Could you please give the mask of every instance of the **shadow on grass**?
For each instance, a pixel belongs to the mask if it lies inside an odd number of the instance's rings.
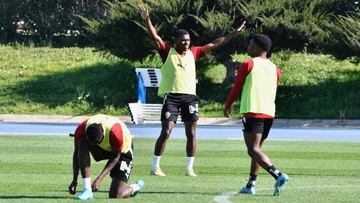
[[[20,98],[28,102],[34,102],[47,105],[50,107],[60,106],[70,102],[75,104],[88,103],[95,108],[101,108],[107,105],[111,105],[117,107],[123,106],[130,102],[136,101],[137,89],[136,76],[134,70],[130,63],[122,61],[112,64],[105,64],[99,63],[92,66],[79,68],[72,70],[70,69],[63,72],[59,72],[48,75],[38,76],[31,80],[22,82],[13,87],[11,87],[15,97]]]
[[[350,119],[360,118],[360,70],[354,70],[352,71],[343,71],[338,73],[342,78],[346,78],[346,81],[339,81],[334,79],[330,79],[318,85],[294,86],[280,86],[277,95],[277,114],[279,117],[302,118]]]

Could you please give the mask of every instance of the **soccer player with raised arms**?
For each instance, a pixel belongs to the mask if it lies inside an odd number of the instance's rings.
[[[204,46],[200,46],[190,47],[190,35],[188,31],[183,29],[176,29],[174,37],[175,37],[173,47],[163,41],[156,31],[150,19],[149,12],[147,5],[141,4],[139,7],[140,16],[144,19],[148,31],[155,44],[158,51],[163,61],[163,65],[161,69],[162,78],[158,92],[159,96],[164,98],[163,106],[161,114],[161,123],[162,127],[160,135],[156,141],[151,171],[151,175],[161,176],[165,176],[160,167],[160,160],[165,148],[166,142],[170,135],[176,123],[179,113],[181,113],[182,121],[184,122],[187,141],[186,144],[186,154],[187,154],[185,175],[190,176],[197,176],[193,169],[193,163],[195,158],[196,148],[196,139],[195,134],[198,117],[198,100],[196,94],[196,75],[195,62],[201,57],[207,53],[220,47],[226,44],[234,37],[243,30],[245,22],[235,30],[222,37],[216,39],[210,43]]]
[[[255,184],[260,165],[264,169],[275,178],[275,189],[273,193],[274,197],[281,192],[283,185],[289,181],[288,175],[279,171],[272,163],[269,157],[263,151],[262,146],[269,133],[275,114],[275,100],[277,88],[280,76],[280,69],[267,58],[267,54],[271,47],[272,42],[270,38],[263,34],[255,34],[251,39],[249,43],[247,52],[251,59],[241,64],[238,70],[236,81],[231,90],[227,98],[226,105],[224,109],[224,116],[228,118],[232,104],[241,93],[240,113],[244,116],[242,119],[244,128],[243,129],[244,139],[247,147],[248,153],[251,158],[250,176],[247,184],[238,193],[252,194],[255,195]]]

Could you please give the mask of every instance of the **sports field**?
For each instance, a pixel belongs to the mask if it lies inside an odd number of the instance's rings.
[[[233,194],[246,183],[248,176],[249,161],[243,140],[199,140],[197,158],[195,162],[195,169],[200,177],[190,178],[185,176],[185,139],[170,139],[161,162],[163,171],[167,173],[167,177],[155,177],[149,175],[155,138],[135,138],[135,153],[134,166],[130,182],[140,179],[145,181],[144,191],[133,198],[124,201],[129,202],[222,202],[360,202],[360,142],[324,142],[302,141],[268,141],[265,145],[265,151],[271,156],[275,166],[289,175],[291,180],[281,195],[277,197],[271,196],[274,179],[262,171],[258,178],[256,186],[257,190],[257,196],[237,195]],[[58,136],[12,136],[0,135],[0,202],[70,202],[74,198],[66,191],[72,176],[71,164],[73,145],[71,138]],[[120,200],[109,200],[106,195],[110,179],[106,178],[100,192],[95,193],[96,202],[114,202]],[[93,180],[106,162],[93,163]],[[81,178],[77,189],[81,190]]]

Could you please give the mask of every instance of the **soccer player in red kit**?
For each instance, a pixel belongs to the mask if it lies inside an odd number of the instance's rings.
[[[204,46],[200,46],[190,47],[190,35],[188,31],[183,29],[177,29],[175,32],[174,46],[173,47],[163,41],[156,31],[150,19],[148,7],[143,4],[139,6],[139,11],[146,24],[147,29],[164,63],[161,69],[162,77],[158,93],[159,96],[164,98],[163,106],[161,116],[161,120],[162,130],[155,144],[153,160],[151,170],[151,175],[161,176],[165,176],[160,167],[160,159],[164,151],[166,143],[176,123],[179,114],[181,114],[182,120],[184,122],[187,141],[186,146],[186,153],[187,155],[185,176],[197,176],[193,169],[193,163],[195,158],[196,148],[196,139],[195,135],[198,117],[198,99],[196,95],[196,72],[195,63],[201,56],[226,44],[234,37],[243,30],[245,22],[235,30],[222,37],[219,38]]]
[[[112,179],[109,192],[109,198],[125,198],[136,195],[140,191],[144,184],[143,180],[138,180],[135,184],[127,185],[128,180],[132,169],[133,147],[132,137],[128,129],[124,123],[115,117],[99,114],[100,115],[91,116],[80,124],[75,131],[74,140],[73,167],[73,179],[68,188],[71,195],[76,193],[77,180],[80,169],[81,172],[83,185],[83,189],[80,194],[74,198],[78,200],[82,200],[93,199],[93,192],[98,190],[105,176],[110,173]],[[95,161],[108,160],[104,168],[96,179],[91,184],[90,157],[90,152],[95,160]]]
[[[250,40],[247,52],[251,59],[241,64],[238,70],[236,81],[231,90],[228,96],[224,110],[224,116],[228,118],[232,104],[241,93],[240,112],[242,115],[244,139],[248,150],[248,153],[251,158],[250,176],[247,185],[240,190],[239,193],[251,194],[255,195],[255,184],[260,165],[264,169],[275,178],[275,189],[273,193],[274,196],[278,195],[284,184],[288,182],[289,178],[286,174],[279,171],[272,163],[270,159],[264,152],[262,148],[263,143],[267,137],[271,128],[275,114],[275,102],[276,92],[280,76],[280,69],[267,58],[267,54],[271,47],[272,42],[270,38],[263,34],[256,34]]]

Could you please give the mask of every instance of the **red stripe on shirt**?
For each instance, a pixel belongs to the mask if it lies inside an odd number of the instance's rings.
[[[238,98],[240,94],[246,78],[252,70],[254,64],[252,59],[249,60],[244,62],[245,63],[240,64],[237,75],[236,80],[229,94],[228,95],[226,103],[226,108],[230,108],[233,102]],[[242,116],[246,117],[261,118],[273,118],[273,116],[268,115],[249,112],[250,113],[246,113]],[[277,66],[277,78],[279,84],[280,76],[280,70]]]
[[[76,143],[80,140],[81,136],[82,138],[85,134],[86,125],[88,120],[87,118],[86,120],[82,121],[75,131],[74,138],[74,142]]]
[[[251,60],[247,60],[249,61],[246,61],[239,66],[236,78],[236,80],[229,94],[228,95],[226,103],[226,108],[230,108],[232,104],[239,96],[241,92],[241,90],[244,84],[245,80],[247,76],[251,71],[253,67],[253,61]]]
[[[123,135],[122,128],[120,124],[117,123],[113,125],[110,132],[110,144],[112,147],[112,149],[114,152],[121,151],[123,146]]]
[[[205,55],[205,47],[203,46],[194,46],[189,49],[192,53],[194,56],[194,60],[196,61],[201,57]],[[166,60],[168,55],[171,48],[171,46],[169,44],[165,43],[164,46],[159,49],[158,50],[159,53],[162,59],[162,60],[164,64]],[[182,53],[177,52],[182,56],[184,56],[186,52],[180,52]]]

